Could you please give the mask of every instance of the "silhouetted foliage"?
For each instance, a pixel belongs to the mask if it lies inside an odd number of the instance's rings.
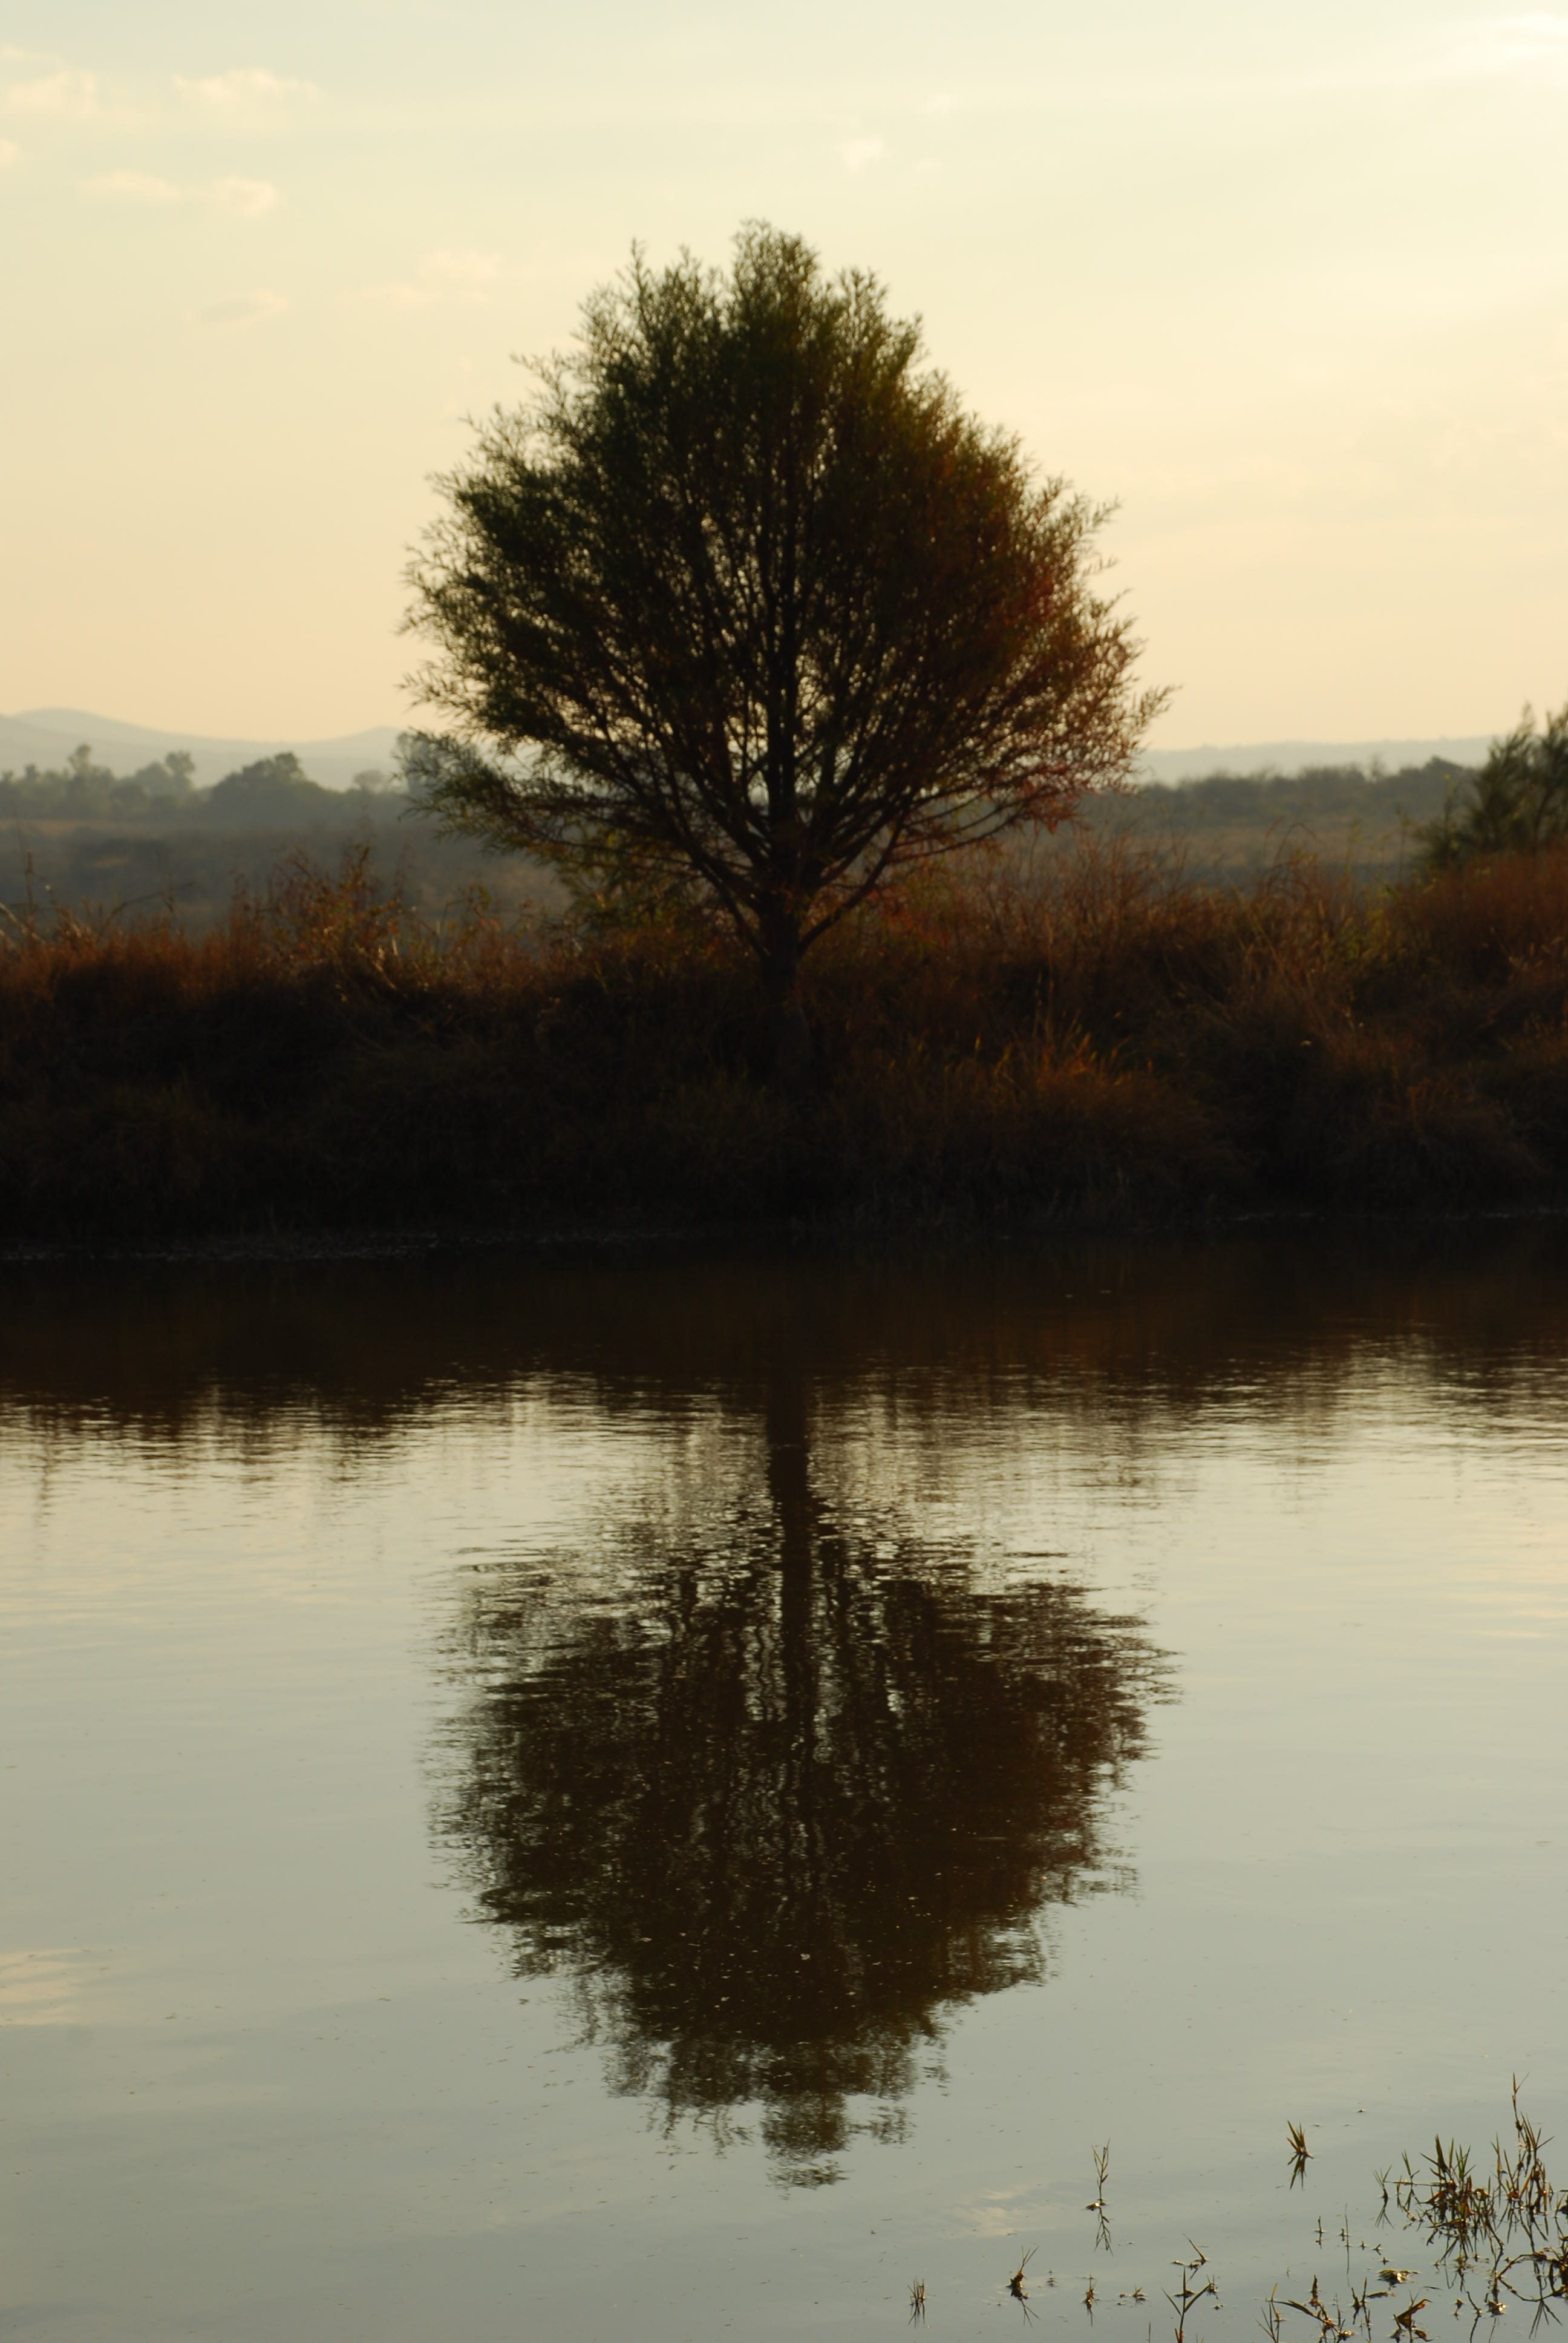
[[[969,1553],[930,1549],[899,1508],[835,1501],[813,1474],[810,1393],[804,1367],[780,1350],[771,1360],[759,1442],[723,1443],[664,1503],[620,1509],[608,1542],[549,1572],[549,1584],[476,1596],[468,1633],[482,1689],[458,1728],[466,1771],[441,1819],[461,1845],[485,1916],[508,1931],[519,1976],[566,1971],[575,1981],[618,2086],[725,2128],[748,2103],[761,2103],[763,2137],[786,2179],[820,2183],[856,2127],[887,2135],[948,2010],[1044,1972],[1039,1919],[1047,1906],[1118,1881],[1101,1835],[1104,1796],[1142,1746],[1144,1707],[1162,1676],[1136,1622],[1099,1613],[1078,1588],[1054,1583],[986,1589]],[[877,2103],[856,2124],[849,2102]]]
[[[1429,867],[1436,871],[1454,868],[1478,856],[1533,854],[1568,840],[1568,704],[1554,714],[1548,715],[1539,734],[1528,708],[1513,731],[1494,741],[1483,766],[1462,791],[1452,791],[1441,818],[1421,831]]]
[[[829,283],[800,239],[755,226],[741,232],[728,279],[687,257],[658,275],[642,260],[586,303],[580,349],[541,363],[536,403],[487,421],[472,461],[440,482],[450,508],[413,571],[415,624],[439,647],[418,683],[456,734],[412,736],[409,764],[434,811],[496,842],[611,873],[628,861],[688,882],[732,925],[761,962],[782,1055],[798,1067],[807,1044],[795,988],[800,953],[894,870],[1026,822],[1054,823],[1088,788],[1121,779],[1160,695],[1133,695],[1129,624],[1091,590],[1091,541],[1106,511],[1032,474],[1016,440],[971,419],[942,377],[922,371],[920,326],[892,319],[876,279],[852,271]]]
[[[1485,859],[1424,885],[1366,895],[1305,859],[1231,889],[1193,886],[1170,860],[1124,840],[1080,838],[1032,876],[999,865],[933,874],[846,920],[819,948],[813,978],[821,1081],[805,1107],[759,1081],[769,1050],[762,1002],[737,943],[680,924],[595,938],[536,924],[518,932],[477,900],[449,919],[421,920],[357,849],[338,879],[302,860],[206,937],[55,913],[37,899],[0,909],[0,1213],[13,1233],[112,1241],[156,1232],[364,1224],[475,1227],[1073,1217],[1104,1223],[1282,1204],[1402,1210],[1553,1199],[1568,1172],[1568,852]]]

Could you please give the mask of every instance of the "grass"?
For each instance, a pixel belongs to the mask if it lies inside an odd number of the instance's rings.
[[[509,929],[477,901],[430,922],[384,893],[362,852],[331,874],[298,858],[209,932],[13,909],[0,941],[0,1207],[14,1238],[106,1242],[350,1226],[565,1228],[715,1222],[1152,1222],[1262,1208],[1396,1211],[1511,1206],[1555,1200],[1568,1168],[1568,852],[1503,859],[1400,889],[1366,892],[1312,860],[1292,860],[1235,888],[1190,882],[1177,860],[1130,840],[1087,836],[1031,875],[1000,860],[950,870],[862,914],[812,954],[808,995],[819,1065],[812,1096],[792,1103],[767,1081],[764,1016],[749,967],[725,937],[695,922],[591,933],[562,924]]]
[[[1315,2271],[1304,2299],[1271,2289],[1258,2323],[1266,2343],[1373,2343],[1378,2305],[1387,2305],[1392,2343],[1429,2343],[1429,2330],[1417,2321],[1436,2301],[1435,2288],[1453,2295],[1453,2319],[1470,2318],[1465,2343],[1473,2343],[1484,2323],[1489,2337],[1511,2304],[1530,2311],[1532,2335],[1560,2324],[1559,2305],[1568,2300],[1568,2190],[1553,2182],[1543,2155],[1550,2142],[1521,2108],[1517,2080],[1513,2092],[1513,2143],[1494,2139],[1489,2170],[1460,2146],[1437,2139],[1432,2156],[1414,2163],[1407,2154],[1393,2194],[1407,2231],[1421,2230],[1432,2258],[1428,2294],[1414,2294],[1414,2270],[1395,2266],[1354,2237],[1348,2206],[1336,2229],[1344,2257],[1344,2291],[1324,2296]],[[1172,2315],[1171,2343],[1201,2343],[1203,2317],[1223,2310],[1207,2253],[1190,2238],[1187,2254],[1174,2258],[1175,2283],[1164,2292]],[[1005,2285],[1030,2321],[1026,2272],[1036,2248],[1030,2247]],[[1386,2230],[1391,2217],[1387,2173],[1378,2173],[1382,2204],[1373,2226]],[[1301,2125],[1288,2125],[1293,2165],[1310,2159]],[[1144,2304],[1144,2289],[1140,2285],[1117,2294],[1118,2308]],[[1091,2277],[1082,2300],[1092,2328],[1098,2291]],[[1101,2190],[1106,2183],[1108,2150],[1092,2150]],[[924,2284],[910,2288],[920,2321],[927,2311]],[[1303,2329],[1287,2326],[1285,2313],[1294,2311],[1307,2323]],[[1314,2225],[1318,2248],[1327,2242],[1321,2215]]]
[[[1548,2141],[1520,2107],[1517,2080],[1513,2088],[1513,2143],[1493,2140],[1490,2169],[1478,2163],[1462,2145],[1436,2140],[1432,2156],[1414,2163],[1407,2154],[1393,2194],[1408,2230],[1421,2230],[1432,2258],[1426,2294],[1413,2293],[1414,2271],[1389,2262],[1355,2278],[1348,2210],[1338,2233],[1345,2249],[1347,2302],[1322,2298],[1315,2274],[1307,2300],[1281,2299],[1276,2287],[1264,2306],[1261,2326],[1269,2343],[1288,2343],[1282,2313],[1292,2308],[1308,2319],[1310,2343],[1373,2343],[1373,2302],[1392,2302],[1402,2290],[1410,2298],[1391,2313],[1394,2343],[1414,2343],[1429,2335],[1418,2319],[1436,2303],[1436,2288],[1453,2295],[1453,2318],[1468,2317],[1471,2338],[1485,2322],[1489,2332],[1512,2304],[1531,2310],[1533,2333],[1559,2322],[1558,2304],[1568,2298],[1568,2189],[1553,2184],[1543,2158]],[[1378,2226],[1389,2219],[1387,2173],[1375,2175],[1382,2198]],[[1291,2126],[1293,2155],[1300,2155],[1298,2126]]]
[[[1474,2163],[1463,2146],[1436,2138],[1432,2155],[1416,2165],[1406,2156],[1395,2197],[1408,2224],[1424,2228],[1428,2244],[1436,2248],[1441,2271],[1454,2283],[1475,2318],[1501,2316],[1510,2299],[1532,2305],[1538,2317],[1553,2300],[1568,2299],[1568,2188],[1554,2185],[1543,2157],[1548,2140],[1521,2108],[1517,2078],[1512,2093],[1513,2144],[1494,2138],[1490,2169]]]

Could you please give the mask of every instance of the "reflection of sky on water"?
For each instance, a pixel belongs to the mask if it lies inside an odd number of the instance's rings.
[[[1437,2129],[1489,2139],[1517,2065],[1549,2130],[1568,2122],[1564,1413],[1568,1283],[1549,1229],[1412,1242],[1251,1239],[1101,1254],[1090,1277],[1011,1254],[919,1263],[464,1262],[19,1273],[0,1332],[0,1819],[5,2170],[0,2303],[45,2343],[160,2343],[186,2330],[239,2343],[426,2343],[430,2333],[719,2337],[739,2316],[761,2338],[902,2321],[913,2272],[957,2335],[994,2326],[1000,2278],[1036,2243],[1041,2323],[1075,2326],[1091,2268],[1112,2343],[1147,2343],[1114,2304],[1136,2282],[1151,2305],[1192,2234],[1224,2281],[1209,2343],[1241,2342],[1275,2278],[1312,2278],[1312,2222],[1363,2205],[1372,2168]],[[880,1972],[901,1881],[950,1822],[962,1845]],[[1115,2254],[1093,2257],[1090,2142],[1111,2137]],[[1283,2192],[1285,2119],[1309,2126],[1312,2203]],[[790,1953],[833,1947],[816,2000],[777,1989]],[[831,2169],[834,2188],[769,2188]]]

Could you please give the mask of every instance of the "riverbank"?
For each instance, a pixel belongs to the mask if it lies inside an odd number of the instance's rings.
[[[548,1230],[947,1223],[1139,1225],[1260,1210],[1402,1212],[1525,1206],[1559,1202],[1568,1170],[1568,856],[1512,860],[1402,889],[1361,892],[1316,861],[1296,860],[1233,889],[1189,882],[1177,861],[1129,842],[1087,839],[1032,885],[998,865],[947,874],[853,922],[813,954],[808,1000],[819,1060],[812,1095],[792,1102],[768,1083],[764,1025],[749,966],[723,938],[689,924],[601,933],[508,930],[479,909],[432,925],[381,895],[364,863],[332,877],[301,864],[207,934],[63,920],[14,933],[0,952],[0,1207],[11,1242],[110,1243],[346,1229]]]

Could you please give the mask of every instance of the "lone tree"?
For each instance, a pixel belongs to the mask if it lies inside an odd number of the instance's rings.
[[[1054,826],[1085,790],[1120,779],[1163,695],[1132,691],[1130,625],[1093,588],[1092,537],[1108,514],[1053,478],[1036,479],[1015,437],[980,426],[923,361],[920,322],[891,318],[876,278],[853,271],[830,281],[801,239],[754,224],[740,231],[728,277],[691,258],[657,273],[642,258],[586,302],[579,346],[536,365],[536,400],[487,418],[469,462],[438,480],[447,507],[412,568],[410,626],[434,639],[437,654],[415,680],[451,729],[411,735],[405,759],[416,792],[448,825],[592,872],[618,868],[695,886],[756,952],[771,1007],[780,1073],[799,1080],[810,1047],[797,990],[802,952],[897,870],[1029,822]]]

